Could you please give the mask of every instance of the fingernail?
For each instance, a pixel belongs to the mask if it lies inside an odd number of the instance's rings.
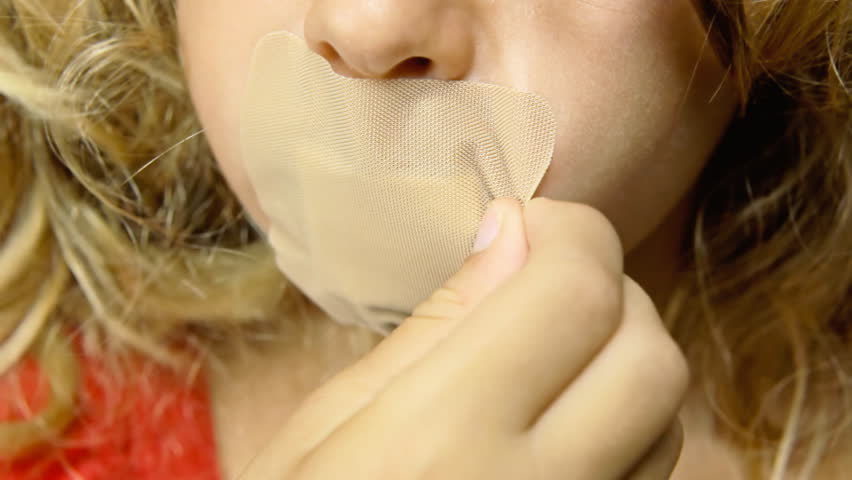
[[[471,254],[476,254],[488,248],[493,242],[499,232],[502,216],[500,210],[492,203],[488,208],[481,222],[474,244]]]

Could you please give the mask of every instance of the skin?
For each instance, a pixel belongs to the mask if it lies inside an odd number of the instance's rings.
[[[731,88],[722,82],[725,71],[709,48],[704,48],[705,34],[689,0],[524,0],[376,0],[366,3],[356,0],[248,0],[240,3],[226,0],[182,0],[178,3],[183,56],[190,90],[209,141],[231,185],[260,224],[266,223],[241,164],[239,136],[239,115],[251,54],[261,35],[283,29],[301,36],[319,53],[324,55],[338,73],[355,77],[387,78],[397,76],[481,81],[534,92],[548,99],[556,114],[559,126],[553,162],[536,194],[548,198],[586,203],[602,211],[614,225],[629,253],[671,213],[688,192],[731,117],[735,99]],[[429,58],[430,67],[418,67],[412,57]]]
[[[675,417],[688,383],[687,363],[662,324],[648,295],[623,273],[623,253],[618,236],[606,218],[586,205],[536,198],[524,210],[515,200],[501,199],[493,204],[502,220],[499,234],[488,249],[471,256],[456,275],[416,308],[411,317],[365,357],[327,382],[307,399],[243,474],[246,479],[284,478],[298,480],[341,478],[388,480],[491,478],[501,480],[532,478],[539,480],[663,479],[669,477],[680,449],[681,433]],[[509,312],[524,311],[523,322]],[[407,452],[403,455],[387,455],[391,451]]]
[[[341,74],[365,78],[419,77],[488,82],[536,92],[549,100],[560,122],[553,162],[536,195],[554,199],[533,201],[524,209],[501,200],[505,228],[492,249],[475,256],[409,320],[368,356],[329,381],[294,414],[290,425],[281,429],[244,478],[343,478],[356,468],[366,468],[364,479],[473,478],[521,478],[521,472],[540,471],[540,478],[667,478],[679,447],[675,415],[686,384],[685,363],[663,327],[647,293],[662,303],[688,214],[693,183],[730,120],[736,102],[732,88],[724,82],[724,69],[705,43],[705,34],[689,0],[371,0],[247,0],[182,0],[178,2],[182,52],[190,91],[214,152],[229,183],[262,228],[267,224],[243,169],[239,141],[239,112],[253,46],[266,33],[284,29],[301,36]],[[391,462],[379,452],[400,451],[399,436],[419,431],[408,462]],[[553,377],[505,373],[512,368],[495,351],[511,351],[528,372],[553,371]],[[488,330],[495,350],[451,347],[474,344]],[[496,327],[514,322],[523,310],[523,330]],[[632,432],[613,442],[610,432],[615,429]],[[436,424],[447,425],[451,436],[428,428]],[[625,388],[595,390],[595,385],[621,385]],[[494,434],[483,444],[482,428]],[[442,455],[461,448],[467,455]],[[636,365],[660,366],[646,372]],[[565,429],[581,420],[585,427]],[[550,344],[553,356],[542,355]]]

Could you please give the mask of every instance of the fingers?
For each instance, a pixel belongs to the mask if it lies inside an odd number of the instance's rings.
[[[304,406],[289,420],[287,430],[275,440],[276,449],[287,447],[307,451],[320,443],[340,425],[372,401],[378,391],[384,388],[389,381],[430,350],[487,295],[526,263],[527,247],[522,208],[519,202],[511,199],[498,199],[493,202],[500,210],[502,221],[501,230],[491,247],[467,260],[460,270],[429,298],[418,306],[410,317],[356,363],[334,377],[320,387],[304,402]]]
[[[571,473],[570,478],[614,479],[623,477],[670,425],[677,412],[688,383],[688,370],[681,352],[662,326],[652,302],[636,283],[625,277],[625,310],[622,324],[611,341],[562,394],[542,415],[528,433],[533,454],[543,471]],[[600,440],[592,441],[576,432],[595,432]]]
[[[499,233],[489,248],[477,254],[471,255],[457,273],[447,280],[444,285],[429,298],[416,307],[411,316],[418,320],[439,319],[452,319],[456,321],[463,318],[489,294],[507,279],[521,269],[526,262],[528,250],[522,205],[516,200],[508,198],[499,198],[491,203],[489,209],[495,209],[500,219]],[[411,322],[411,317],[405,322]]]
[[[607,220],[596,210],[580,205],[535,198],[528,204],[525,214],[527,235],[530,251],[527,263],[521,270],[483,299],[479,306],[421,361],[388,388],[371,408],[381,411],[413,396],[427,398],[439,405],[452,405],[441,412],[450,421],[464,421],[472,416],[487,417],[489,427],[522,430],[547,405],[602,347],[616,329],[621,315],[621,282],[622,252],[617,235]]]
[[[526,230],[531,255],[541,257],[540,261],[568,265],[578,262],[590,261],[616,275],[623,273],[623,260],[624,256],[620,240],[613,226],[603,214],[592,207],[582,204],[555,201],[544,198],[537,198],[530,201],[525,210]]]
[[[362,385],[369,383],[374,390],[384,386],[394,377],[428,352],[441,340],[489,294],[508,278],[522,267],[527,257],[527,247],[522,208],[517,201],[510,199],[499,199],[494,202],[500,210],[503,220],[500,233],[490,248],[468,259],[458,272],[415,309],[412,316],[408,318],[375,348],[342,374],[343,381],[354,381]]]
[[[664,435],[654,444],[650,450],[625,478],[625,480],[658,480],[669,479],[676,465],[679,458],[684,439],[683,427],[680,421],[676,420],[670,426]]]

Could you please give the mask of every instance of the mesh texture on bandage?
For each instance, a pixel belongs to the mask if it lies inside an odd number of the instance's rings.
[[[246,89],[241,120],[242,161],[261,206],[270,221],[267,237],[276,252],[278,267],[301,291],[339,323],[364,325],[383,333],[401,321],[459,268],[468,255],[488,202],[499,197],[516,198],[524,204],[532,197],[551,162],[556,134],[556,119],[548,103],[537,94],[486,83],[413,78],[361,79],[337,75],[325,59],[309,49],[302,39],[288,32],[274,32],[263,37],[256,47]]]

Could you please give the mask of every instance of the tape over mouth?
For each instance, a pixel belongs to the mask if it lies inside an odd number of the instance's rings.
[[[550,164],[556,137],[556,118],[546,100],[537,94],[486,83],[429,79],[355,79],[336,74],[325,59],[309,49],[300,37],[284,31],[265,35],[256,46],[248,80],[241,121],[242,163],[270,224],[267,233],[281,271],[318,306],[341,323],[362,325],[386,334],[389,325],[398,324],[458,269],[469,253],[481,218],[491,199],[511,197],[525,204],[533,195]]]

